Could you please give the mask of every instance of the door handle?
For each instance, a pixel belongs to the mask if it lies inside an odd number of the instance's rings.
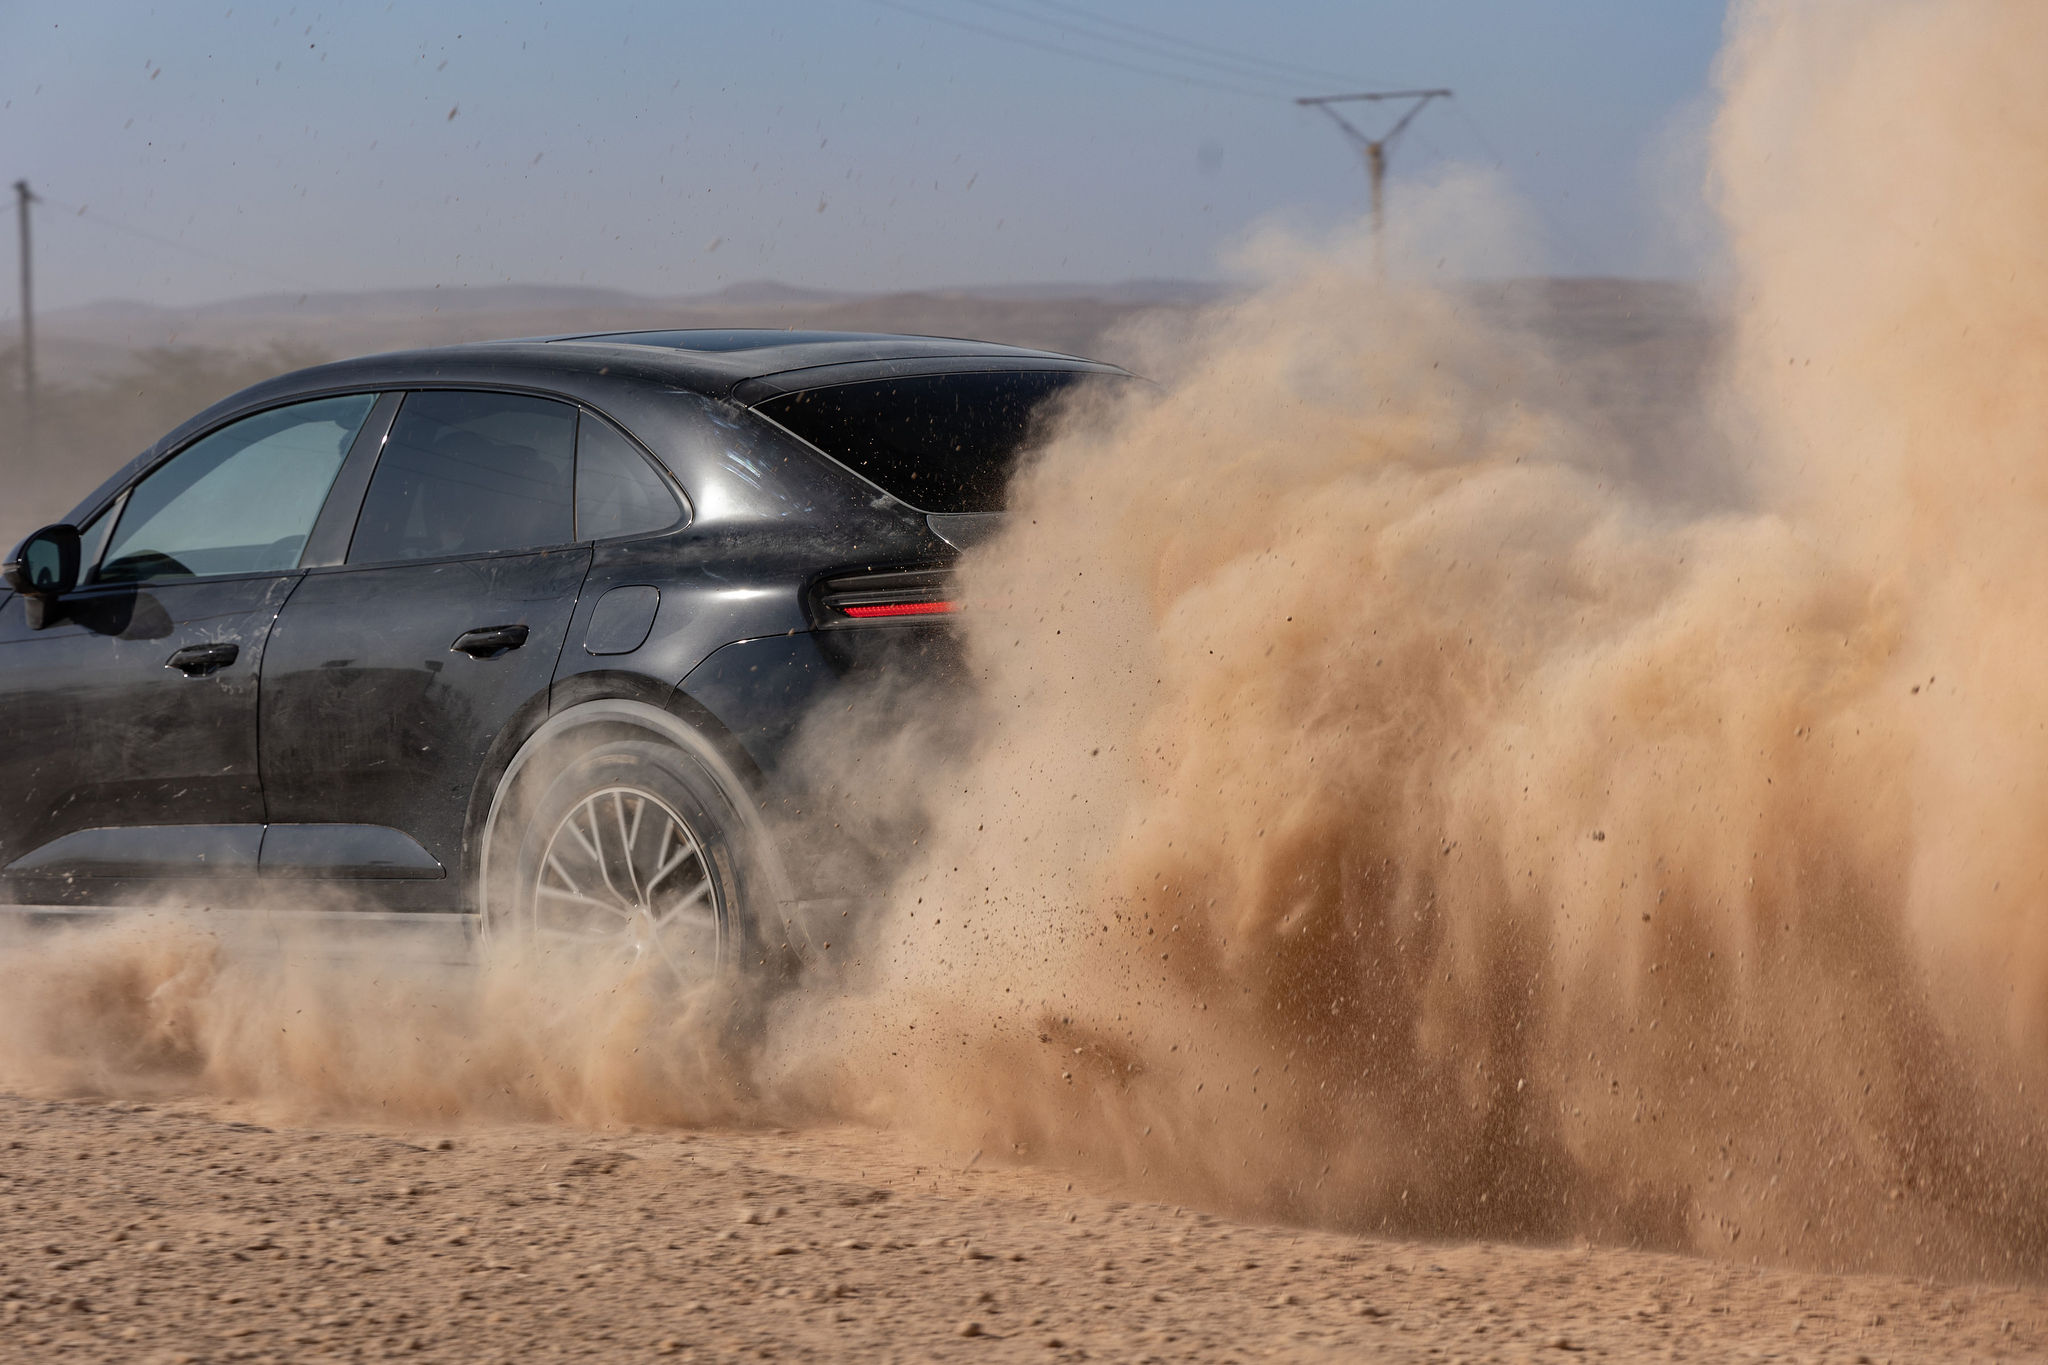
[[[188,677],[204,677],[229,666],[239,657],[239,645],[229,642],[212,642],[180,648],[167,661],[165,667],[183,672]]]
[[[492,659],[522,646],[528,638],[529,631],[526,625],[507,625],[494,627],[473,629],[460,635],[451,647],[451,651],[464,653],[479,659]]]

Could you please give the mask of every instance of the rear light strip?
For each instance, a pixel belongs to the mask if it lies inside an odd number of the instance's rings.
[[[959,606],[950,593],[954,585],[950,573],[942,568],[872,570],[834,575],[818,584],[815,601],[826,624],[928,617],[955,613]]]
[[[846,616],[857,619],[918,616],[952,613],[956,610],[956,603],[949,601],[916,601],[918,602],[875,603],[860,605],[848,605],[840,608]]]

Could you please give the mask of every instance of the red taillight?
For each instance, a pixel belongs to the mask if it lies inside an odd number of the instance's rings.
[[[956,608],[956,604],[950,601],[917,601],[913,602],[883,603],[860,605],[845,605],[839,609],[848,617],[859,619],[918,616],[952,613]]]
[[[864,623],[884,624],[954,614],[960,606],[953,596],[955,585],[947,567],[867,569],[838,573],[817,583],[812,600],[816,617],[821,625]]]

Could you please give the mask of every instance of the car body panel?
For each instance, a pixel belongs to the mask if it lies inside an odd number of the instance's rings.
[[[704,660],[678,685],[670,706],[714,724],[744,755],[761,807],[792,850],[785,871],[801,900],[870,895],[881,882],[890,852],[864,844],[877,821],[907,806],[893,790],[871,789],[857,759],[869,745],[881,746],[905,719],[955,702],[967,676],[957,637],[943,625],[919,622],[847,629],[808,630],[729,643]]]
[[[258,761],[258,678],[271,625],[299,575],[294,573],[90,588],[65,598],[48,626],[31,631],[19,597],[0,607],[0,706],[16,739],[0,750],[0,866],[73,831],[108,826],[175,824],[259,824],[265,819]],[[222,644],[236,646],[234,662],[198,677],[167,665],[182,648]],[[40,876],[57,875],[54,865],[44,864]]]
[[[462,866],[470,792],[498,735],[523,717],[533,725],[546,716],[549,687],[591,556],[587,546],[538,552],[310,571],[280,614],[263,680],[261,711],[264,789],[269,817],[276,822],[372,824],[403,829],[443,866]],[[529,632],[524,644],[493,657],[475,658],[451,648],[466,631],[519,624]]]

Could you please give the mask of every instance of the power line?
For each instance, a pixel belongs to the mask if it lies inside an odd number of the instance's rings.
[[[970,4],[1028,23],[1046,25],[1061,33],[1139,53],[1161,62],[1208,69],[1235,79],[1267,83],[1276,97],[1301,79],[1295,75],[1262,68],[1260,62],[1224,52],[1212,56],[1205,45],[1195,45],[1202,50],[1180,53],[1154,42],[1131,37],[1110,30],[1110,25],[1092,16],[1077,21],[1039,13],[999,0],[964,0]]]
[[[1450,107],[1464,122],[1481,147],[1492,159],[1497,169],[1505,169],[1505,159],[1486,135],[1462,101],[1452,100]]]
[[[260,268],[246,264],[176,239],[153,233],[111,220],[90,212],[86,208],[39,196],[45,202],[67,211],[73,216],[107,229],[119,232],[177,250],[245,274],[272,281],[295,291],[303,291],[303,283]]]
[[[1265,67],[1277,75],[1293,80],[1308,78],[1347,83],[1355,79],[1355,73],[1339,72],[1242,53],[1104,15],[1099,15],[1083,7],[1058,0],[1035,0],[1041,7],[1082,17],[1095,24],[1150,38],[1184,48],[1229,58],[1242,64]]]
[[[1336,81],[1350,81],[1354,76],[1238,52],[1160,30],[1117,20],[1059,0],[1038,0],[1039,6],[1059,13],[1042,14],[1007,0],[964,0],[968,4],[1019,23],[1046,26],[1066,41],[1055,42],[1035,35],[976,23],[895,0],[871,0],[888,8],[992,38],[1103,65],[1256,98],[1283,98],[1287,87],[1308,76]],[[1099,52],[1102,46],[1119,48],[1148,60],[1147,65]],[[1259,83],[1264,89],[1247,88],[1244,82]]]
[[[1104,66],[1260,100],[1275,99],[1273,92],[1252,89],[1202,77],[1142,65],[1045,41],[918,8],[897,0],[868,0],[872,4],[987,37]]]

